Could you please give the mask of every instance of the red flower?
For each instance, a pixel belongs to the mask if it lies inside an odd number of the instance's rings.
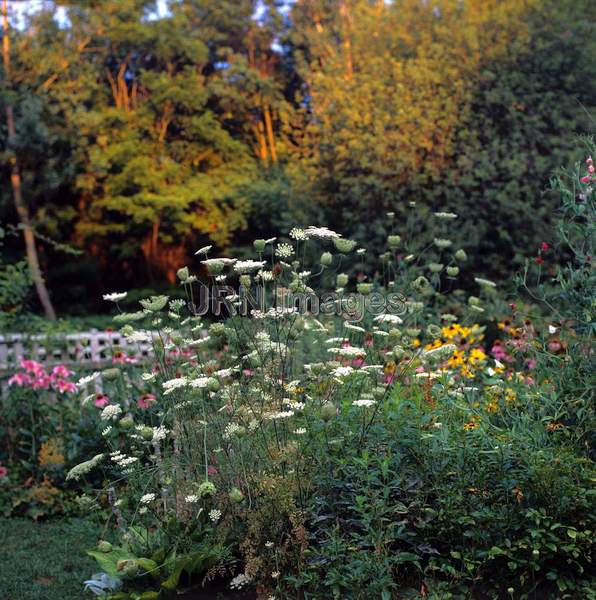
[[[537,265],[541,265],[544,264],[544,259],[543,261],[542,257],[539,256],[535,258],[535,262]]]
[[[548,243],[543,241],[541,244],[541,251],[545,251],[549,250],[550,246]]]
[[[4,466],[0,466],[0,478],[2,478],[7,477],[8,473],[8,471],[7,467]]]

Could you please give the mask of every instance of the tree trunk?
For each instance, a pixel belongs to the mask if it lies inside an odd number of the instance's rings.
[[[39,264],[34,234],[30,221],[28,209],[23,199],[22,193],[20,172],[16,154],[12,153],[10,158],[11,174],[11,184],[15,206],[23,232],[26,249],[27,262],[33,279],[40,302],[48,319],[55,320],[56,314],[50,299]],[[10,45],[7,0],[2,0],[3,32],[3,60],[5,75],[5,82],[7,89],[10,83]],[[14,139],[16,133],[15,128],[13,108],[7,101],[6,108],[6,116],[8,135],[8,141]]]

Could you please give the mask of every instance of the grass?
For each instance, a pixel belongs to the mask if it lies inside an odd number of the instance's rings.
[[[98,526],[83,519],[75,518],[39,523],[24,519],[0,519],[0,600],[72,600],[93,598],[90,594],[83,592],[82,582],[98,569],[95,561],[86,555],[86,550],[94,546],[100,534],[100,530]]]

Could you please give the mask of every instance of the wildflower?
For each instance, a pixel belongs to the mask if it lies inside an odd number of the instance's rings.
[[[154,493],[148,493],[143,495],[140,499],[140,503],[143,504],[149,504],[155,500],[156,496]]]
[[[142,409],[147,409],[151,407],[156,401],[155,395],[147,393],[141,396],[137,401],[137,406]]]
[[[32,385],[33,381],[30,376],[24,373],[16,373],[8,379],[8,386],[17,385],[20,387]]]
[[[240,590],[251,582],[251,578],[244,574],[239,574],[230,581],[229,587],[234,590]]]
[[[275,579],[279,578],[280,574],[280,572],[278,571],[274,571],[271,573],[271,577],[274,579]],[[275,599],[275,597],[269,597],[271,598]]]
[[[393,314],[381,314],[374,318],[375,322],[383,323],[398,324],[402,324],[403,320],[397,315]]]
[[[428,264],[428,269],[433,273],[440,273],[442,270],[444,265],[440,263],[435,263],[433,262]]]
[[[434,238],[434,243],[436,247],[440,249],[444,249],[448,248],[452,245],[452,241],[448,239],[436,238]]]
[[[72,393],[76,392],[76,386],[74,383],[61,379],[55,380],[55,386],[57,390],[61,393]]]
[[[456,277],[459,273],[459,267],[455,266],[448,266],[446,270],[447,271],[447,275],[451,277]]]
[[[291,244],[283,243],[277,246],[275,250],[275,255],[281,258],[290,258],[294,253],[294,249]]]
[[[389,235],[387,239],[388,246],[393,249],[398,247],[401,242],[401,237],[398,235]]]
[[[373,288],[373,284],[371,283],[358,283],[356,286],[357,292],[364,295],[367,295],[371,293]]]
[[[100,376],[100,372],[95,372],[90,375],[80,378],[76,385],[80,388],[95,380]]]
[[[77,480],[89,472],[103,460],[104,453],[96,455],[91,459],[77,465],[70,470],[67,475],[66,478],[67,481],[72,479]]]
[[[336,276],[336,286],[340,288],[342,288],[346,286],[348,282],[348,275],[344,273],[341,273]]]
[[[179,377],[181,378],[176,378],[163,382],[162,386],[164,390],[164,395],[168,394],[175,390],[185,386],[188,384],[188,380],[184,377]]]
[[[163,309],[166,305],[168,301],[168,297],[163,295],[158,296],[151,296],[150,299],[146,299],[140,300],[141,306],[146,310],[153,312],[157,312]]]
[[[207,497],[212,496],[216,493],[216,488],[214,484],[210,481],[206,480],[199,485],[198,492],[199,497]]]
[[[199,250],[195,252],[195,255],[200,255],[202,254],[207,255],[208,252],[212,249],[212,245],[208,245],[199,249]]]
[[[307,432],[306,428],[296,428],[298,429],[294,430],[294,433],[298,435],[302,435],[306,433]]]
[[[289,233],[289,237],[297,241],[303,241],[307,239],[308,238],[307,234],[303,229],[299,228],[293,228]]]
[[[335,248],[342,254],[346,254],[350,252],[354,249],[357,244],[358,243],[354,241],[338,237],[333,239]]]
[[[209,513],[208,515],[210,520],[214,523],[216,523],[221,518],[222,514],[222,512],[218,509],[212,509]]]
[[[114,419],[119,416],[122,412],[122,408],[118,405],[107,405],[103,410],[100,416],[101,420],[107,420]]]
[[[271,271],[265,271],[261,269],[262,270],[259,270],[256,277],[260,279],[260,280],[264,282],[273,280],[273,272]]]
[[[168,431],[164,426],[153,427],[153,432],[152,441],[154,444],[166,438]]]
[[[58,377],[67,378],[73,374],[73,372],[68,370],[64,365],[56,365],[52,370],[52,374]]]
[[[274,547],[274,542],[270,541],[266,541],[265,543],[265,547],[270,549]]]
[[[466,252],[462,249],[460,249],[456,251],[454,255],[455,259],[459,261],[460,262],[467,260],[467,256]]]
[[[106,301],[117,302],[126,298],[127,294],[127,292],[113,292],[115,293],[104,294],[102,298]]]
[[[192,495],[187,495],[185,498],[185,502],[190,504],[194,504],[198,502],[199,500],[199,496],[195,494],[190,494]]]
[[[439,219],[450,220],[455,219],[459,216],[457,214],[450,212],[436,212],[435,211],[434,216]]]
[[[109,398],[104,394],[99,393],[94,396],[94,405],[98,408],[105,408],[109,403]]]
[[[359,407],[369,407],[375,404],[377,402],[373,399],[369,398],[363,398],[353,402],[353,405]]]
[[[340,235],[330,230],[326,227],[309,226],[304,232],[307,238],[332,239],[336,239],[341,237]]]
[[[0,465],[0,479],[5,478],[8,476],[8,471],[7,467]]]
[[[105,436],[109,435],[113,428],[111,427],[113,426],[108,426],[102,431],[101,435],[104,437],[107,437]]]
[[[321,265],[325,266],[329,266],[332,264],[333,260],[333,255],[329,252],[325,252],[320,256],[320,261]]]
[[[236,261],[234,265],[234,271],[240,274],[247,273],[253,271],[258,270],[265,266],[265,261],[255,261],[250,259],[248,260],[240,261]]]
[[[492,281],[483,278],[475,277],[474,280],[476,283],[485,288],[496,288],[496,284]]]

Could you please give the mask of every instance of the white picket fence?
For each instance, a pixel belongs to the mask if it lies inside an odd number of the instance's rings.
[[[0,375],[11,375],[18,367],[19,362],[22,358],[35,360],[46,366],[61,364],[72,367],[85,367],[91,369],[98,368],[111,364],[114,353],[120,351],[125,353],[141,362],[150,358],[153,353],[152,343],[148,341],[128,341],[120,332],[115,332],[91,330],[86,332],[68,334],[44,335],[32,335],[16,334],[0,335]]]

